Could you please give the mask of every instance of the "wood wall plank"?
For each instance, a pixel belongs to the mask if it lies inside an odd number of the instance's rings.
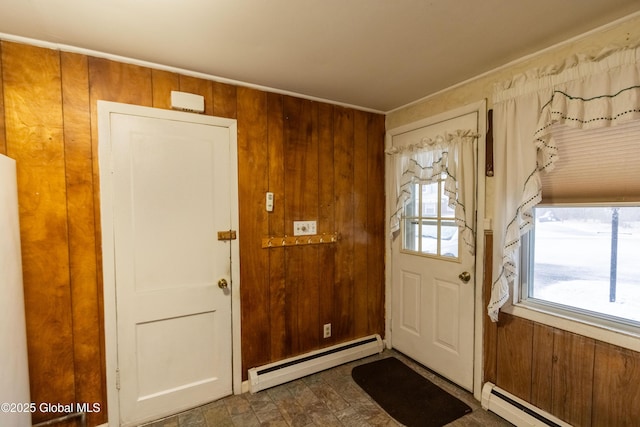
[[[354,202],[354,111],[341,107],[334,107],[334,171],[335,221],[341,235],[336,247],[335,256],[334,321],[332,329],[336,341],[346,341],[354,336],[354,320],[353,316],[354,292],[354,249],[355,245]]]
[[[220,117],[230,118],[235,119],[237,116],[237,111],[236,88],[235,86],[218,82],[213,82],[213,115]]]
[[[238,88],[237,94],[238,112],[238,149],[239,175],[239,242],[241,259],[246,261],[240,261],[241,290],[242,342],[243,376],[246,380],[246,370],[271,361],[271,335],[269,329],[270,316],[269,307],[269,279],[267,251],[261,248],[261,240],[268,227],[268,218],[264,206],[265,194],[267,190],[268,168],[268,153],[267,98],[266,93],[248,88]]]
[[[354,336],[366,336],[368,331],[368,289],[368,254],[369,236],[367,232],[368,220],[368,159],[367,153],[368,125],[368,117],[365,112],[355,111],[354,115],[353,174],[353,223],[354,227],[353,254],[353,332]]]
[[[283,96],[276,94],[267,94],[268,132],[268,161],[269,165],[268,190],[274,194],[274,211],[268,214],[269,221],[267,235],[272,236],[285,236],[285,207],[284,203],[285,185],[284,125]],[[270,322],[271,352],[270,359],[277,360],[283,359],[289,354],[291,346],[291,331],[287,329],[285,312],[287,307],[286,292],[286,279],[285,248],[268,249],[269,265],[269,290]]]
[[[592,426],[600,426],[619,427],[636,425],[640,419],[640,380],[640,354],[629,350],[597,341],[595,348],[593,394]]]
[[[304,118],[301,113],[302,107],[302,100],[287,96],[283,100],[284,128],[284,191],[283,195],[285,230],[285,235],[293,235],[293,221],[302,219],[304,204],[303,198],[304,158],[306,151],[304,133]],[[302,248],[284,248],[285,264],[285,310],[286,348],[288,354],[301,354],[298,332],[299,299],[300,289],[303,285],[304,265]]]
[[[318,233],[332,233],[336,231],[335,212],[335,204],[334,149],[333,106],[321,103],[318,107],[318,172],[319,176],[318,189]],[[328,244],[319,246],[318,260],[321,271],[318,272],[320,289],[318,307],[319,325],[334,324],[334,301],[336,244]],[[335,332],[330,338],[322,338],[323,345],[330,345],[336,343]]]
[[[380,115],[369,114],[367,142],[367,198],[366,207],[368,216],[367,223],[367,229],[368,243],[366,248],[367,252],[367,270],[368,304],[367,312],[368,328],[367,334],[377,333],[384,337],[385,327],[385,317],[380,313],[385,313],[384,301],[385,297],[385,262],[379,262],[380,256],[385,250],[385,201],[384,146],[385,126],[384,117]]]
[[[72,303],[76,401],[99,403],[102,408],[106,408],[106,387],[100,364],[95,362],[104,359],[105,354],[104,344],[104,326],[99,315],[101,311],[97,282],[98,276],[94,215],[95,208],[93,198],[92,155],[89,98],[88,67],[87,56],[62,52],[61,56],[62,94],[64,125],[65,167],[66,179],[70,266],[71,270],[70,279]],[[92,425],[106,423],[106,411],[88,414],[88,422]]]
[[[69,403],[75,400],[75,373],[73,355],[73,339],[67,223],[67,204],[60,67],[60,55],[56,51],[11,43],[3,42],[2,54],[7,154],[17,161],[18,191],[22,248],[24,292],[28,343],[31,395],[32,401]],[[34,423],[51,418],[52,414],[37,412],[32,415]]]
[[[534,323],[533,333],[532,372],[532,379],[531,402],[536,406],[550,413],[552,410],[552,380],[554,349],[554,335],[553,328],[540,324]]]
[[[303,273],[299,284],[298,303],[297,310],[299,314],[296,333],[299,338],[299,353],[305,353],[319,348],[322,330],[319,323],[320,276],[321,272],[318,256],[319,249],[317,245],[313,245],[300,248],[291,248],[286,250],[294,251],[302,248]],[[299,141],[304,149],[304,153],[300,161],[302,168],[301,173],[300,201],[299,220],[317,220],[318,216],[319,181],[318,166],[318,104],[304,99],[301,104],[301,120],[298,124],[297,132]]]
[[[561,419],[573,425],[586,427],[591,426],[591,414],[594,358],[595,352],[595,340],[557,329],[554,329],[554,340],[552,384],[552,413]]]
[[[497,338],[498,343],[497,358],[497,370],[496,385],[527,401],[530,401],[531,387],[532,354],[533,336],[533,322],[504,313],[501,312]]]
[[[152,104],[154,108],[171,109],[171,91],[180,91],[180,77],[178,74],[162,70],[151,69],[152,89]]]
[[[486,308],[489,304],[491,292],[492,279],[491,275],[493,259],[493,233],[490,231],[485,231],[485,250],[483,287],[483,320],[484,318],[483,345],[484,375],[484,381],[496,384],[497,380],[497,349],[498,343],[497,339],[498,333],[498,326],[496,322],[492,322],[488,315]]]
[[[7,154],[6,138],[5,127],[5,120],[4,101],[3,84],[1,84],[3,80],[3,72],[2,59],[2,48],[3,42],[0,40],[0,154]]]
[[[285,189],[285,230],[287,235],[293,235],[293,222],[299,220],[316,220],[318,215],[318,185],[317,108],[316,103],[287,96],[284,100],[284,137]],[[291,336],[297,338],[291,342],[291,352],[296,355],[316,348],[319,344],[318,315],[318,251],[316,245],[285,248],[286,265],[287,311],[287,326]]]
[[[103,100],[138,105],[151,107],[153,104],[153,93],[152,86],[151,69],[130,64],[121,63],[101,58],[89,57],[90,88],[92,109],[95,109],[97,100]]]

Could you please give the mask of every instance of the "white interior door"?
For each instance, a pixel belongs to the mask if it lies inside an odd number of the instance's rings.
[[[406,209],[399,236],[391,242],[391,296],[392,304],[391,327],[392,347],[405,354],[468,390],[473,391],[474,377],[474,341],[475,259],[459,242],[459,234],[454,219],[454,213],[448,207],[441,183],[414,184],[412,201]],[[431,138],[460,129],[478,130],[478,112],[474,112],[413,129],[392,136],[391,144],[397,147],[418,142],[425,137]]]
[[[189,115],[181,114],[182,121],[136,115],[111,113],[110,118],[110,193],[112,204],[113,260],[117,325],[117,370],[119,419],[121,425],[135,425],[211,401],[232,393],[231,245],[233,241],[218,241],[217,231],[232,230],[233,199],[232,188],[235,157],[232,153],[229,127],[189,121]]]

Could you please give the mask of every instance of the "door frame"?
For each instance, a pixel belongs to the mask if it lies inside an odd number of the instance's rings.
[[[230,202],[231,229],[236,230],[239,238],[237,139],[237,121],[233,119],[119,103],[99,100],[97,104],[98,110],[98,149],[100,193],[100,207],[102,238],[102,251],[105,346],[108,425],[119,425],[120,419],[119,397],[117,371],[118,364],[117,347],[117,330],[114,240],[113,207],[113,193],[110,162],[111,156],[111,114],[132,115],[167,120],[175,120],[207,125],[225,127],[229,129],[230,141],[230,158],[235,159],[230,166],[230,192],[232,200]],[[241,340],[239,243],[231,244],[231,287],[232,361],[232,385],[234,394],[240,394],[242,385],[241,358]]]
[[[490,228],[485,222],[485,200],[486,190],[485,175],[487,116],[486,99],[416,121],[387,131],[385,137],[385,150],[391,147],[393,136],[438,123],[471,113],[478,112],[477,174],[476,179],[476,239],[474,289],[474,340],[473,369],[473,394],[476,399],[480,401],[483,378],[483,340],[484,312],[482,291],[483,287],[485,244],[484,231]],[[387,238],[385,242],[385,265],[389,266],[385,271],[385,296],[386,300],[385,319],[385,343],[388,348],[392,348],[392,281],[393,265],[391,237],[388,218],[392,209],[392,191],[389,173],[391,161],[390,156],[385,156],[385,184],[386,212],[385,231]]]

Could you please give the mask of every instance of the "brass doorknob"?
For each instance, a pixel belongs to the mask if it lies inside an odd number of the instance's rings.
[[[218,283],[219,288],[224,289],[228,288],[228,283],[226,279],[223,278],[219,280]]]
[[[464,282],[464,283],[468,283],[470,281],[471,277],[470,273],[465,271],[458,276],[460,280]]]

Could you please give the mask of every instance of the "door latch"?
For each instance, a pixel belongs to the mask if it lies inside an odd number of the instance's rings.
[[[223,231],[218,231],[218,239],[219,241],[223,241],[236,240],[237,236],[236,230],[227,230]]]

